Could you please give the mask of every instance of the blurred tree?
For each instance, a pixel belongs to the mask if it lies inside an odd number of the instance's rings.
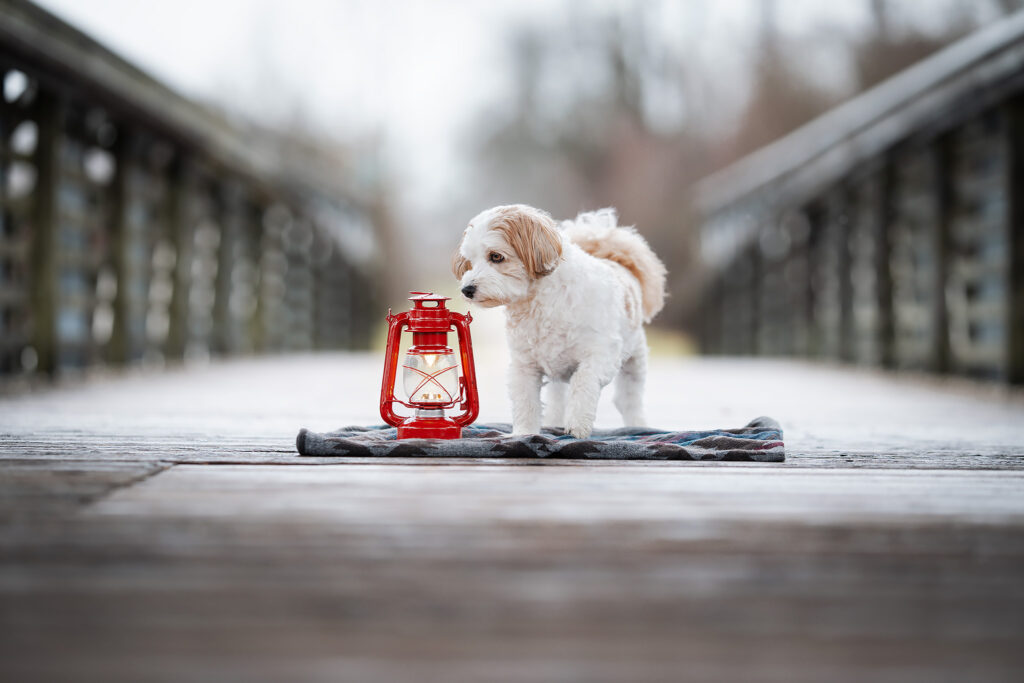
[[[996,4],[1001,14],[1006,15],[1016,12],[1024,8],[1024,0],[997,0]]]
[[[486,203],[529,202],[545,208],[558,217],[573,217],[578,211],[616,205],[624,223],[636,223],[658,253],[674,267],[670,271],[681,278],[695,258],[692,234],[686,228],[686,208],[681,190],[705,172],[706,137],[686,125],[671,131],[660,131],[651,123],[650,90],[687,79],[679,64],[659,54],[650,40],[651,5],[641,5],[632,14],[598,20],[575,17],[576,30],[568,32],[572,43],[566,47],[566,30],[522,29],[512,44],[514,94],[512,111],[505,111],[496,126],[493,113],[487,116],[479,149],[481,176],[487,178]],[[602,77],[596,90],[586,83],[586,77],[572,71],[580,64]]]
[[[699,178],[810,121],[840,101],[868,88],[976,28],[982,21],[1022,8],[1024,0],[948,0],[943,7],[945,21],[927,30],[918,22],[923,6],[915,1],[867,0],[870,19],[864,30],[851,36],[841,25],[820,26],[811,37],[786,33],[779,28],[779,0],[760,0],[749,49],[750,90],[745,98],[717,85],[717,64],[702,62],[688,45],[677,46],[681,33],[664,30],[664,3],[635,3],[626,10],[603,15],[577,8],[562,25],[521,26],[510,42],[512,97],[482,117],[476,135],[478,188],[472,200],[477,207],[500,203],[525,202],[544,207],[557,217],[569,217],[581,210],[616,205],[625,224],[635,223],[669,266],[671,303],[658,320],[675,327],[685,316],[693,280],[699,266],[686,188]],[[849,85],[837,86],[839,79],[822,79],[807,68],[806,52],[815,39],[844,54],[853,76]],[[651,105],[668,101],[675,125],[665,125],[665,109]],[[741,50],[743,37],[730,35],[730,51]],[[684,17],[691,21],[702,5],[694,2]],[[736,122],[722,134],[722,122]]]
[[[889,0],[869,0],[871,19],[864,35],[852,41],[851,49],[857,82],[856,86],[858,91],[869,88],[926,57],[942,47],[965,35],[977,27],[973,10],[977,4],[971,0],[957,0],[948,11],[948,20],[938,33],[930,34],[910,26],[897,26],[893,20],[893,3]],[[1016,0],[1000,0],[999,5],[1004,9],[1015,4],[1021,4]]]
[[[775,140],[828,110],[836,101],[836,96],[822,90],[808,79],[792,62],[801,54],[778,32],[776,0],[762,0],[753,62],[754,82],[753,91],[740,118],[731,149],[726,152],[724,161],[729,162]]]

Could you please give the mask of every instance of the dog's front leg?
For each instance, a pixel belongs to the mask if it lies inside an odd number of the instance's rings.
[[[547,401],[545,405],[544,420],[544,425],[552,427],[561,428],[565,428],[565,408],[567,384],[557,380],[553,380],[548,384],[547,393]]]
[[[541,420],[542,404],[540,395],[543,377],[543,373],[539,367],[525,363],[512,363],[509,372],[509,388],[513,417],[513,434],[532,434],[539,433],[541,428]]]
[[[592,360],[581,363],[570,380],[565,423],[566,430],[576,438],[587,438],[592,432],[601,391],[611,380],[615,372],[614,363]]]

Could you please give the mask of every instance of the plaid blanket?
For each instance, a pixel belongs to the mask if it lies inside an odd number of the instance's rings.
[[[785,459],[782,429],[772,418],[760,417],[741,428],[703,431],[669,431],[647,428],[625,428],[594,431],[589,439],[577,439],[558,429],[543,429],[541,434],[512,435],[510,424],[477,424],[464,428],[462,438],[453,440],[425,439],[396,440],[396,428],[386,426],[348,427],[329,433],[318,433],[303,429],[298,434],[296,445],[299,455],[329,457],[459,457],[504,458],[663,460],[695,460],[781,462]]]

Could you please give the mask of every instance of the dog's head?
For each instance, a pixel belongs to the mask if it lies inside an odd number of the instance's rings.
[[[526,205],[495,206],[472,219],[453,258],[452,271],[460,279],[463,296],[468,300],[485,307],[493,307],[521,301],[529,296],[531,284],[554,270],[562,256],[562,241],[553,219],[545,212]]]

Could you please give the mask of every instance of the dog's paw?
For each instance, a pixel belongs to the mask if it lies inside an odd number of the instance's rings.
[[[514,424],[512,430],[511,434],[515,436],[520,436],[541,433],[541,424]]]
[[[585,439],[589,437],[592,432],[592,425],[585,423],[571,423],[566,426],[566,431],[574,437],[580,439]]]

